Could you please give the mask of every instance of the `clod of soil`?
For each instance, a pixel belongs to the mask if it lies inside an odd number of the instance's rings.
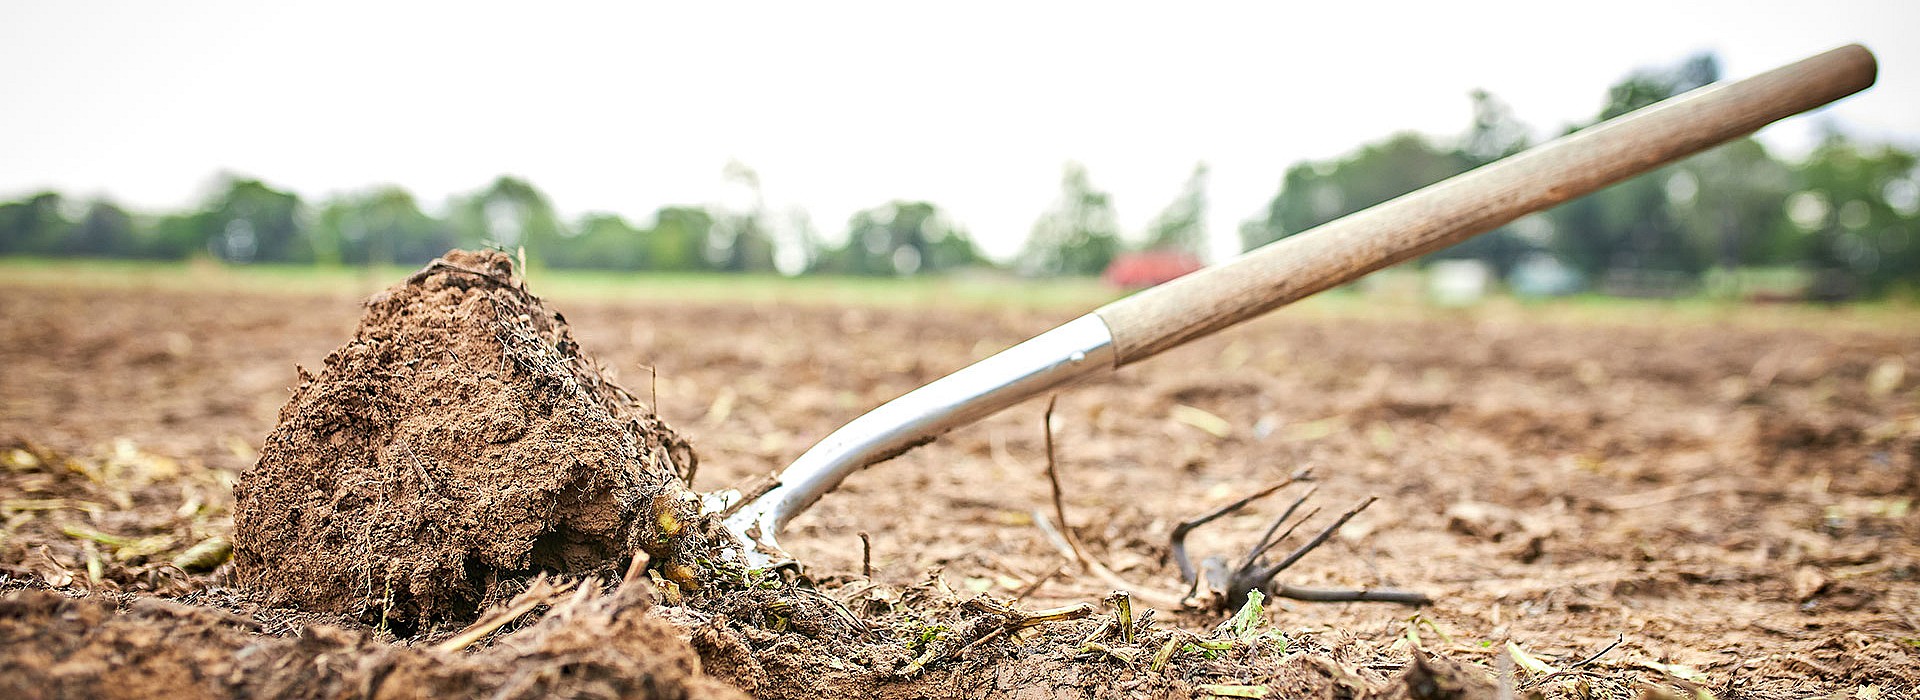
[[[503,253],[454,251],[370,300],[352,340],[329,354],[318,377],[305,372],[252,468],[235,484],[234,559],[237,583],[268,594],[271,604],[354,615],[402,634],[468,621],[485,605],[512,594],[510,583],[540,572],[573,573],[613,570],[642,549],[669,575],[687,570],[681,533],[694,503],[682,480],[695,466],[690,447],[634,396],[612,383],[572,339],[565,320],[530,294]]]

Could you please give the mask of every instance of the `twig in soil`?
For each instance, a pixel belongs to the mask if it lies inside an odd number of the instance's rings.
[[[1111,618],[1104,618],[1091,633],[1084,637],[1076,647],[1076,654],[1088,653],[1091,648],[1097,645],[1104,649],[1103,645],[1098,642],[1108,636],[1115,626],[1115,620]]]
[[[1424,593],[1394,589],[1328,589],[1301,587],[1275,582],[1270,587],[1270,595],[1309,602],[1383,602],[1414,606],[1431,605],[1431,598]]]
[[[1080,561],[1073,549],[1059,529],[1055,526],[1053,517],[1049,516],[1043,509],[1035,509],[1031,514],[1035,525],[1041,532],[1044,537],[1069,564],[1079,565]]]
[[[1091,556],[1076,562],[1070,549],[1064,546],[1058,546],[1070,565],[1077,565],[1106,584],[1118,588],[1126,589],[1148,605],[1156,607],[1186,607],[1185,598],[1175,591],[1159,591],[1139,586],[1126,580]],[[1044,512],[1035,510],[1035,524],[1050,538],[1063,545],[1065,541]]]
[[[1114,606],[1116,615],[1115,619],[1120,630],[1123,643],[1131,645],[1134,640],[1131,596],[1127,590],[1114,590],[1106,599],[1108,603]]]
[[[1088,562],[1088,556],[1067,522],[1064,513],[1061,484],[1058,477],[1052,429],[1052,419],[1058,395],[1051,395],[1043,416],[1043,431],[1046,462],[1046,472],[1050,481],[1055,518],[1059,525],[1060,532],[1072,551],[1073,558],[1084,565]]]
[[[1194,518],[1177,523],[1170,534],[1172,555],[1185,580],[1196,580],[1196,573],[1185,550],[1185,538],[1193,530],[1212,521],[1241,509],[1253,502],[1296,482],[1308,478],[1312,470],[1308,469],[1275,483],[1239,500],[1227,504]]]
[[[800,586],[791,586],[788,590],[810,595],[825,601],[834,612],[838,616],[852,628],[862,634],[870,636],[874,630],[838,600],[819,591],[811,588]]]
[[[1120,633],[1122,644],[1129,646],[1133,646],[1133,626],[1134,622],[1131,612],[1130,597],[1127,591],[1115,591],[1105,600],[1116,607],[1116,616],[1103,619],[1101,623],[1076,646],[1074,654],[1103,653],[1128,665],[1133,665],[1138,651],[1126,649],[1115,649],[1102,642],[1117,629]]]
[[[1088,641],[1079,646],[1076,650],[1075,654],[1083,654],[1102,653],[1130,666],[1135,662],[1135,651],[1124,649],[1116,649],[1102,643],[1094,641]]]
[[[1154,655],[1149,666],[1149,670],[1157,673],[1164,669],[1176,654],[1189,646],[1206,651],[1225,651],[1232,648],[1233,642],[1229,640],[1204,639],[1189,631],[1173,629],[1167,640]]]
[[[652,415],[656,422],[662,420],[660,406],[658,400],[658,371],[655,366],[642,364],[638,365],[648,371],[650,380],[649,387],[650,394],[647,409]],[[673,450],[662,450],[660,454],[674,471],[680,475],[683,483],[690,488],[693,486],[699,465],[697,460],[690,460],[683,473],[670,454]],[[599,376],[599,373],[588,373],[592,376]],[[743,499],[742,504],[752,499]],[[628,393],[622,388],[621,393]]]
[[[1163,669],[1184,641],[1178,633],[1169,637],[1152,658],[1149,666],[1149,670],[1156,673]]]
[[[1214,605],[1235,610],[1246,602],[1247,591],[1258,589],[1276,597],[1315,602],[1387,602],[1411,605],[1425,605],[1432,601],[1422,593],[1387,589],[1323,589],[1299,587],[1273,581],[1277,575],[1323,544],[1346,523],[1378,499],[1370,497],[1343,514],[1308,541],[1274,563],[1263,566],[1259,563],[1261,558],[1319,512],[1316,508],[1281,530],[1314,492],[1311,487],[1269,524],[1258,541],[1232,570],[1228,571],[1224,562],[1217,558],[1209,558],[1207,582],[1226,586]],[[1192,563],[1185,546],[1185,538],[1193,529],[1233,512],[1289,484],[1307,477],[1306,471],[1284,481],[1267,487],[1251,495],[1179,524],[1170,535],[1170,552],[1188,587],[1186,601],[1198,595],[1203,579]]]
[[[490,271],[466,267],[449,262],[444,259],[437,258],[412,274],[406,280],[407,284],[417,284],[423,281],[435,271],[443,270],[473,275],[493,282],[501,286],[525,294],[526,290],[521,281],[511,276],[503,276]],[[520,269],[525,269],[523,260]]]
[[[1296,529],[1319,512],[1317,507],[1308,513],[1276,537],[1276,531],[1318,490],[1317,486],[1309,488],[1275,519],[1263,533],[1257,545],[1250,550],[1239,566],[1244,569],[1253,566],[1263,556],[1281,541],[1289,538]]]
[[[640,581],[648,580],[647,574],[650,557],[643,551],[636,551],[631,558],[629,566],[623,575],[621,583],[622,590],[626,590],[628,586],[638,585]]]
[[[1265,684],[1251,685],[1205,684],[1198,686],[1198,689],[1212,697],[1249,698],[1267,698],[1272,689]]]
[[[872,547],[869,533],[861,530],[858,534],[862,544],[862,577],[871,580],[873,572],[871,554]]]
[[[716,520],[725,520],[755,501],[781,484],[779,480],[774,474],[770,473],[757,477],[751,485],[740,491],[740,498],[724,509],[716,516]]]
[[[1617,634],[1614,641],[1598,651],[1582,660],[1562,668],[1555,669],[1535,679],[1528,680],[1524,685],[1533,688],[1541,687],[1554,680],[1565,676],[1576,675],[1583,673],[1580,669],[1595,662],[1624,642],[1624,633]],[[1515,649],[1510,649],[1508,654],[1500,654],[1501,660],[1512,664],[1514,657]]]
[[[1093,616],[1096,612],[1093,606],[1085,602],[1047,609],[1028,611],[1000,604],[988,597],[982,596],[963,603],[963,607],[976,612],[997,616],[1003,621],[1000,631],[1011,634],[1042,624],[1075,620]]]
[[[1258,571],[1255,578],[1263,582],[1269,580],[1280,572],[1289,567],[1314,549],[1323,544],[1348,521],[1376,501],[1376,497],[1369,496],[1356,506],[1343,514],[1314,537],[1274,564]]]
[[[966,654],[979,647],[1007,633],[1009,628],[1005,627],[1001,627],[994,630],[970,643],[966,646],[962,648],[953,655],[957,658],[963,658]]]
[[[1039,624],[1072,620],[1088,617],[1095,614],[1095,608],[1090,604],[1082,603],[1034,611],[1026,611],[1002,605],[983,595],[964,602],[963,607],[982,613],[997,615],[1006,620],[1006,627],[1015,630]]]
[[[1063,568],[1057,567],[1039,576],[1013,596],[1013,600],[1017,602],[1030,596],[1054,578],[1063,572]]]
[[[405,452],[415,470],[417,476],[428,491],[437,494],[437,487],[429,472],[420,459],[407,443],[402,441],[398,443],[398,447]]]
[[[1351,590],[1302,588],[1274,582],[1274,577],[1324,543],[1352,518],[1376,501],[1376,497],[1369,497],[1355,507],[1343,514],[1313,538],[1276,563],[1253,572],[1251,579],[1235,579],[1238,589],[1245,590],[1245,584],[1264,585],[1273,596],[1316,602],[1387,602],[1417,606],[1431,604],[1431,599],[1423,593],[1388,589],[1355,589]]]
[[[1624,642],[1624,633],[1619,633],[1613,642],[1590,656],[1569,666],[1568,670],[1577,669],[1592,664]]]
[[[1055,518],[1059,524],[1058,531],[1054,530],[1044,513],[1036,510],[1034,519],[1037,526],[1066,545],[1062,550],[1063,555],[1086,571],[1115,587],[1132,591],[1150,606],[1181,607],[1183,599],[1178,593],[1155,591],[1132,584],[1089,555],[1065,521],[1063,500],[1053,439],[1051,418],[1057,397],[1050,397],[1043,419],[1043,431],[1047,470]]]
[[[657,368],[651,365],[643,365],[638,365],[650,372],[650,395],[648,409],[656,416],[660,416],[660,410],[657,395],[658,375]]]
[[[458,652],[479,641],[501,627],[542,605],[549,605],[577,586],[579,581],[570,581],[554,586],[542,573],[529,588],[510,601],[506,609],[498,611],[483,618],[449,639],[435,646],[436,650],[447,653]]]
[[[952,628],[929,628],[921,636],[927,643],[924,651],[898,672],[903,676],[911,676],[930,664],[941,659],[964,654],[1000,636],[1018,633],[1027,628],[1046,623],[1079,619],[1095,614],[1094,606],[1086,603],[1034,611],[1025,611],[998,603],[985,595],[962,602],[962,608],[983,615],[966,620]]]

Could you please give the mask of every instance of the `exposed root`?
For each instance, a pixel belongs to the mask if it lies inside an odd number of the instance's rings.
[[[1294,586],[1275,581],[1275,577],[1325,542],[1346,523],[1378,499],[1370,497],[1344,513],[1306,542],[1271,564],[1260,564],[1262,557],[1318,513],[1317,508],[1286,525],[1317,489],[1309,488],[1297,498],[1266,528],[1261,537],[1233,569],[1227,570],[1224,558],[1210,556],[1197,571],[1187,551],[1185,538],[1198,527],[1238,510],[1293,483],[1310,478],[1310,471],[1303,471],[1247,496],[1180,523],[1171,531],[1169,552],[1189,588],[1182,601],[1191,604],[1201,597],[1203,584],[1210,589],[1211,608],[1232,610],[1244,605],[1249,591],[1259,590],[1270,596],[1313,602],[1385,602],[1419,606],[1429,604],[1431,599],[1423,593],[1390,589],[1323,589]]]
[[[1043,430],[1047,470],[1055,514],[1060,526],[1056,532],[1067,546],[1063,554],[1084,571],[1119,589],[1128,591],[1150,606],[1172,608],[1185,607],[1185,597],[1176,592],[1160,591],[1138,585],[1124,579],[1089,554],[1068,525],[1065,519],[1063,500],[1052,434],[1051,420],[1055,404],[1055,397],[1050,397],[1043,419]],[[1036,514],[1035,523],[1047,530],[1049,524],[1043,514]]]
[[[1186,537],[1193,530],[1218,518],[1236,511],[1295,482],[1310,479],[1312,469],[1307,469],[1264,488],[1252,494],[1203,514],[1176,524],[1170,534],[1170,553],[1183,579],[1191,584],[1185,598],[1190,599],[1197,595],[1200,579],[1186,551]],[[1250,554],[1250,558],[1257,556],[1261,550],[1256,547]],[[1291,515],[1292,508],[1282,515],[1281,520]],[[1265,537],[1272,537],[1272,527]]]
[[[1052,429],[1052,419],[1057,401],[1057,395],[1049,397],[1048,403],[1043,415],[1043,436],[1046,460],[1046,472],[1049,479],[1055,519],[1060,525],[1060,533],[1071,551],[1071,558],[1083,566],[1095,565],[1068,525],[1065,517],[1062,494],[1062,489],[1058,475]]]
[[[1304,470],[1254,493],[1176,525],[1170,534],[1170,552],[1188,588],[1184,593],[1156,590],[1129,582],[1090,555],[1066,522],[1051,422],[1056,400],[1050,398],[1042,419],[1047,473],[1057,530],[1044,513],[1035,512],[1035,522],[1070,562],[1107,584],[1128,592],[1150,606],[1172,609],[1200,607],[1235,611],[1246,603],[1248,590],[1262,590],[1266,595],[1312,602],[1386,602],[1417,606],[1429,604],[1431,599],[1423,593],[1390,589],[1323,589],[1292,586],[1274,581],[1276,576],[1325,542],[1345,524],[1378,499],[1370,497],[1350,509],[1303,544],[1271,564],[1261,565],[1261,558],[1319,512],[1316,508],[1281,530],[1316,490],[1310,487],[1271,522],[1260,539],[1230,572],[1221,558],[1208,558],[1204,571],[1196,570],[1187,552],[1185,539],[1194,529],[1240,509],[1297,482],[1311,478],[1310,470]],[[1203,598],[1201,588],[1204,583],[1221,586]]]
[[[486,616],[434,647],[438,651],[450,653],[460,651],[476,643],[498,629],[543,605],[550,605],[562,596],[578,586],[578,581],[569,581],[555,584],[542,573],[526,590],[517,595],[504,607]]]

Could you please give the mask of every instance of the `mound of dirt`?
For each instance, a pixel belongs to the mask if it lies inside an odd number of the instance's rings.
[[[484,606],[512,594],[510,583],[540,572],[581,573],[613,569],[644,549],[670,578],[689,571],[682,528],[695,505],[682,480],[695,466],[689,445],[629,393],[609,381],[575,343],[563,318],[528,292],[504,253],[454,251],[370,300],[353,339],[328,355],[318,377],[306,372],[260,452],[258,463],[235,484],[234,571],[238,584],[267,594],[270,604],[353,615],[403,635],[469,620]]]

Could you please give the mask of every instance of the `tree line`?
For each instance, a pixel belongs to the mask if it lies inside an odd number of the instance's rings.
[[[546,195],[524,179],[503,176],[477,191],[454,198],[442,213],[428,213],[408,191],[391,185],[312,203],[252,178],[223,175],[205,201],[191,210],[142,217],[104,198],[77,203],[56,192],[43,192],[0,205],[0,255],[178,260],[205,256],[234,264],[258,262],[329,265],[420,264],[453,247],[524,249],[533,263],[556,268],[641,271],[831,273],[868,275],[936,272],[987,263],[970,236],[932,203],[895,201],[855,214],[843,245],[827,245],[816,234],[802,211],[770,212],[760,203],[738,210],[722,206],[665,206],[642,225],[611,213],[591,213],[570,221],[561,216]],[[757,187],[753,173],[738,165],[729,167],[729,178]]]
[[[1792,163],[1776,157],[1757,141],[1745,138],[1584,197],[1429,256],[1485,260],[1505,279],[1523,261],[1545,255],[1581,274],[1596,288],[1625,291],[1699,287],[1738,271],[1770,268],[1799,270],[1811,278],[1810,296],[1832,298],[1920,289],[1920,154],[1891,144],[1865,145],[1831,129],[1805,159]],[[1335,159],[1291,166],[1263,216],[1244,223],[1238,234],[1247,249],[1290,235],[1526,149],[1530,131],[1496,98],[1481,91],[1473,95],[1473,119],[1467,131],[1448,145],[1411,133],[1398,134]],[[1588,123],[1567,129],[1569,133],[1720,79],[1716,57],[1703,53],[1674,66],[1638,70],[1609,89],[1604,108]]]
[[[522,247],[538,265],[580,269],[904,275],[992,265],[965,229],[933,202],[893,201],[853,214],[835,243],[823,239],[803,210],[770,211],[761,198],[758,176],[737,162],[726,169],[727,180],[744,195],[740,204],[662,207],[645,223],[602,212],[567,220],[529,181],[505,176],[430,213],[406,190],[390,185],[312,203],[253,178],[224,175],[206,200],[187,210],[144,216],[107,200],[75,201],[51,191],[0,204],[0,255],[163,259],[210,257],[237,263],[419,264],[452,247]],[[1504,279],[1531,261],[1551,260],[1606,291],[1699,287],[1738,269],[1797,269],[1810,277],[1815,295],[1883,294],[1920,286],[1920,154],[1895,145],[1860,143],[1834,131],[1805,158],[1791,163],[1746,138],[1428,256],[1482,260]],[[1399,133],[1328,160],[1291,166],[1267,207],[1237,231],[1243,249],[1269,243],[1528,148],[1532,131],[1493,95],[1477,92],[1469,127],[1451,140]],[[1198,163],[1180,193],[1136,236],[1123,236],[1110,195],[1095,187],[1085,167],[1067,164],[1057,200],[1039,215],[1011,269],[1029,275],[1096,275],[1127,250],[1169,250],[1202,256],[1207,238],[1207,166]],[[1609,88],[1602,111],[1570,132],[1719,79],[1716,57],[1705,53],[1676,65],[1638,70]]]

